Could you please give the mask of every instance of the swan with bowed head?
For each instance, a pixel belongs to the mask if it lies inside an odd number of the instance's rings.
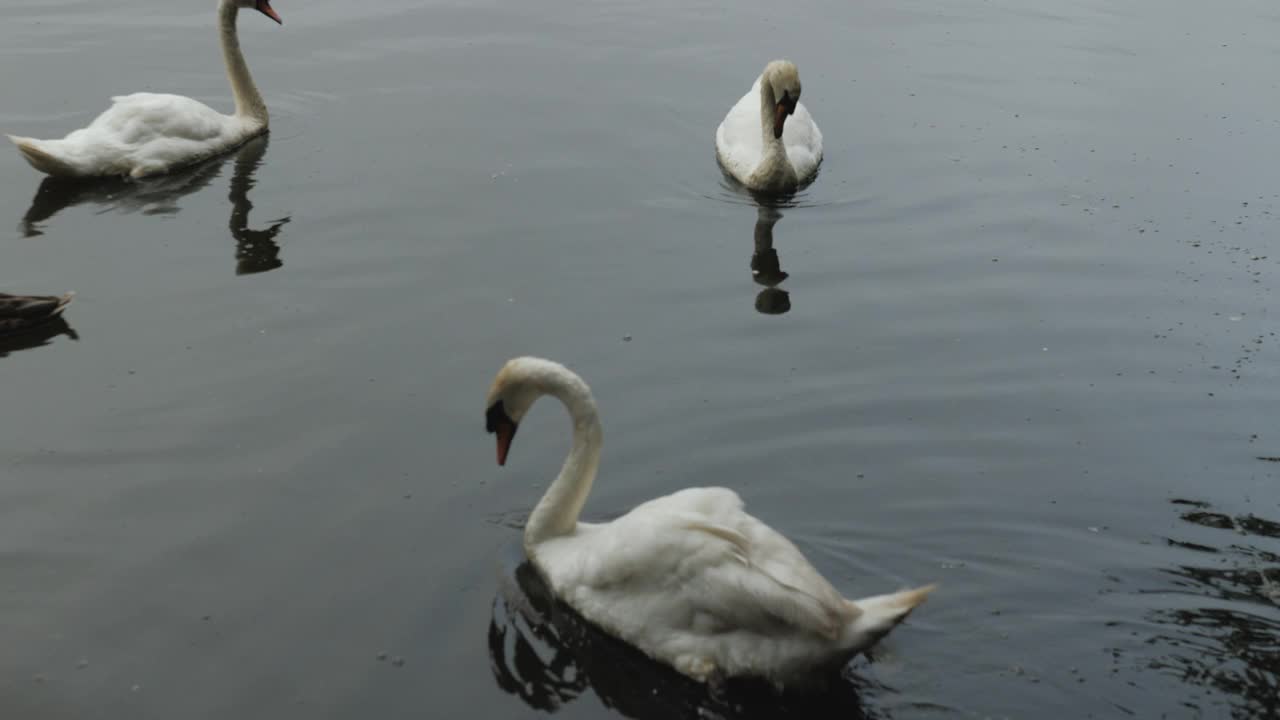
[[[767,194],[788,193],[812,182],[823,159],[822,134],[805,106],[800,104],[801,84],[797,67],[788,60],[776,60],[769,63],[748,92],[733,106],[717,129],[715,141],[718,161],[728,174],[750,190]]]
[[[237,33],[237,18],[240,8],[253,9],[282,25],[282,20],[268,0],[219,0],[220,37],[226,69],[235,101],[235,112],[227,116],[192,98],[168,94],[142,93],[113,97],[113,105],[85,128],[73,132],[61,139],[47,140],[9,136],[32,167],[51,176],[82,178],[116,176],[142,177],[167,172],[229,151],[268,130],[269,119],[267,107],[251,76],[240,48]]]
[[[845,599],[784,536],[744,511],[742,499],[727,488],[690,488],[646,502],[609,523],[584,523],[578,519],[597,472],[603,433],[592,392],[580,377],[557,362],[524,356],[509,361],[496,376],[487,397],[486,427],[497,439],[497,461],[504,466],[520,421],[539,397],[551,394],[567,407],[573,427],[572,448],[560,471],[530,515],[524,530],[524,551],[558,598],[595,625],[691,678],[704,682],[737,677],[765,678],[778,686],[807,685],[840,669],[855,654],[871,646],[904,619],[934,588],[930,586],[854,600]]]

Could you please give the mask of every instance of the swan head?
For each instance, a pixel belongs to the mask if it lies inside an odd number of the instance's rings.
[[[535,357],[518,357],[507,362],[494,378],[486,399],[486,432],[496,435],[498,464],[504,465],[511,444],[521,421],[538,398],[546,394],[563,395],[566,388],[576,388],[590,395],[583,380],[559,363]]]
[[[236,5],[242,9],[253,9],[265,15],[279,24],[283,24],[282,20],[275,10],[271,7],[270,0],[235,0]]]
[[[794,113],[801,94],[801,84],[797,68],[794,63],[786,60],[774,60],[767,65],[762,75],[762,83],[767,83],[775,99],[774,122],[773,132],[775,139],[781,138],[786,118]]]

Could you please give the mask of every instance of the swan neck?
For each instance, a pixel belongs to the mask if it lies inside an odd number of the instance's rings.
[[[785,148],[781,139],[774,136],[774,125],[776,121],[776,113],[777,101],[772,84],[767,75],[762,75],[760,79],[761,121],[762,143],[765,157],[764,161],[768,162],[770,158],[785,157]]]
[[[531,556],[535,546],[550,539],[571,534],[576,529],[579,515],[592,486],[598,469],[603,433],[595,403],[587,386],[575,376],[554,378],[543,391],[561,400],[569,412],[572,421],[573,433],[572,446],[559,474],[534,509],[526,525],[524,543]]]
[[[762,153],[759,163],[753,172],[749,184],[759,189],[774,190],[783,190],[795,184],[795,172],[787,155],[784,142],[773,134],[777,115],[777,103],[772,83],[767,73],[761,75],[759,82],[760,88],[761,113]]]
[[[220,39],[226,68],[235,102],[235,116],[255,121],[264,127],[268,124],[268,112],[264,101],[251,76],[240,47],[237,29],[238,6],[234,0],[222,0],[219,7]]]

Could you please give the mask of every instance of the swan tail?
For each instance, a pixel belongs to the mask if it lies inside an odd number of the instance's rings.
[[[9,135],[8,139],[13,142],[30,165],[39,171],[52,176],[69,177],[75,177],[81,174],[76,167],[65,161],[56,157],[40,147],[42,141],[31,138],[19,137]]]
[[[894,593],[863,598],[847,602],[858,610],[858,614],[849,626],[856,644],[864,646],[869,645],[885,635],[900,623],[937,588],[936,583]]]

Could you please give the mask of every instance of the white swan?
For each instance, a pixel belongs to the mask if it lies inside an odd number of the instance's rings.
[[[220,0],[219,11],[222,51],[236,106],[234,115],[224,115],[191,98],[167,94],[140,93],[112,98],[114,104],[85,128],[73,132],[58,141],[9,136],[32,166],[48,175],[65,177],[144,176],[166,172],[228,151],[267,131],[269,118],[266,106],[252,79],[239,46],[236,25],[239,8],[253,8],[282,25],[282,20],[267,0]]]
[[[785,537],[744,511],[741,499],[726,488],[692,488],[646,502],[613,522],[593,524],[577,521],[596,474],[603,434],[591,392],[582,379],[562,365],[543,359],[523,357],[510,360],[496,376],[487,398],[486,430],[497,435],[497,462],[504,464],[519,423],[538,397],[548,393],[565,403],[573,422],[573,445],[560,473],[530,515],[524,533],[525,551],[558,597],[601,628],[699,682],[741,676],[764,677],[779,686],[812,683],[843,664],[886,634],[929,594],[933,586],[850,601],[841,596]]]
[[[785,60],[776,60],[769,63],[749,91],[730,110],[716,131],[717,157],[722,167],[735,179],[751,190],[769,193],[788,192],[812,181],[822,160],[822,135],[805,106],[799,103],[801,87],[798,71],[794,64]]]

